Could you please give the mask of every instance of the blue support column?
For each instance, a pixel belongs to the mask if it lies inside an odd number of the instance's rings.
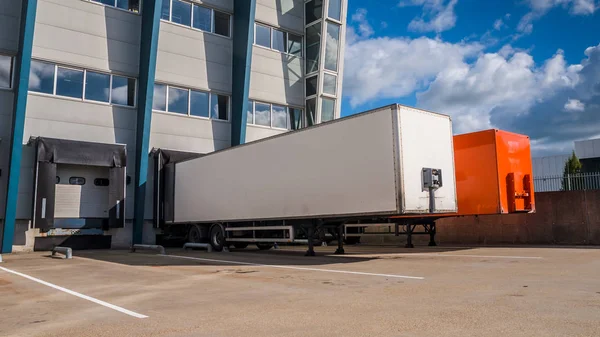
[[[0,229],[0,253],[11,253],[12,249],[16,216],[21,163],[26,109],[34,32],[37,4],[37,0],[22,0],[22,6],[20,26],[19,49],[14,63],[15,67],[14,96],[14,109],[12,119],[12,136],[10,140],[10,147],[7,195],[6,199],[4,223]]]
[[[233,28],[233,53],[232,86],[232,113],[231,136],[231,145],[234,146],[246,143],[245,142],[248,101],[249,97],[250,75],[254,34],[254,27],[256,0],[235,0],[234,5]]]
[[[160,14],[163,0],[144,0],[142,4],[142,22],[140,52],[138,109],[137,116],[136,139],[136,163],[134,213],[133,232],[132,234],[133,244],[138,244],[142,242],[145,210],[145,203],[147,184],[149,145],[154,85],[159,34],[160,22]]]

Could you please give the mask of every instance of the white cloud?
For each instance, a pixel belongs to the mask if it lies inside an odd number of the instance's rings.
[[[570,15],[590,15],[600,8],[600,2],[597,0],[525,0],[525,3],[531,8],[531,12],[527,13],[520,21],[517,30],[522,34],[530,34],[533,30],[533,21],[538,19],[545,15],[547,12],[555,7],[561,7],[569,10]],[[517,38],[521,36],[518,35]]]
[[[423,6],[423,12],[421,17],[414,18],[409,24],[408,29],[413,31],[424,32],[433,32],[440,33],[448,30],[452,28],[456,25],[457,17],[454,9],[458,1],[459,0],[404,0],[397,4],[400,7],[415,6]]]
[[[493,27],[494,27],[495,30],[500,30],[504,27],[504,23],[502,19],[497,19],[494,23]]]
[[[353,33],[357,35],[360,38],[367,38],[373,35],[374,31],[372,27],[367,20],[366,15],[367,17],[367,10],[363,8],[359,8],[351,17],[352,23],[357,25],[358,29],[353,29]]]
[[[564,104],[564,109],[569,112],[581,112],[585,110],[585,104],[583,103],[579,100],[575,99],[569,99],[565,105]]]
[[[345,61],[344,94],[348,96],[352,105],[357,106],[372,99],[401,97],[426,88],[439,72],[449,68],[453,69],[460,65],[466,57],[476,55],[483,47],[477,43],[453,44],[429,38],[408,39],[402,38],[389,38],[385,37],[356,41],[346,46]]]

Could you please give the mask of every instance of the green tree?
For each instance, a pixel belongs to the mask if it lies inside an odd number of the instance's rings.
[[[584,178],[579,175],[582,169],[582,165],[575,153],[574,150],[569,158],[565,163],[563,171],[562,190],[566,191],[579,190],[583,189],[583,181],[580,181]]]

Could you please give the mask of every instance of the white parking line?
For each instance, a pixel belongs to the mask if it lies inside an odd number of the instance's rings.
[[[95,303],[109,308],[120,312],[134,317],[143,319],[149,317],[123,308],[94,298],[71,290],[61,287],[39,279],[33,277],[22,273],[18,272],[2,267],[0,269],[5,271],[28,279],[47,286],[64,292]]]
[[[297,270],[312,271],[333,273],[350,274],[368,276],[374,276],[392,278],[413,279],[420,280],[424,280],[424,277],[409,276],[390,274],[385,274],[373,273],[350,271],[327,269],[316,268],[298,267],[282,265],[262,264],[236,261],[212,259],[192,257],[187,256],[169,255],[156,255],[158,256],[176,258],[194,260],[210,262],[214,262],[234,264],[249,265],[253,266],[262,267]]]
[[[394,255],[411,256],[424,256],[447,257],[460,257],[483,258],[489,258],[510,259],[537,259],[535,260],[543,259],[543,257],[518,256],[498,256],[476,255],[451,254],[431,253],[407,253],[405,254],[396,254]]]

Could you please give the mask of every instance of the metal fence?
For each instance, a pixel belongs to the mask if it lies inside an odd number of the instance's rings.
[[[534,184],[535,192],[569,191],[582,190],[596,190],[600,189],[600,172],[596,172],[592,173],[583,173],[564,175],[548,176],[534,177]]]

